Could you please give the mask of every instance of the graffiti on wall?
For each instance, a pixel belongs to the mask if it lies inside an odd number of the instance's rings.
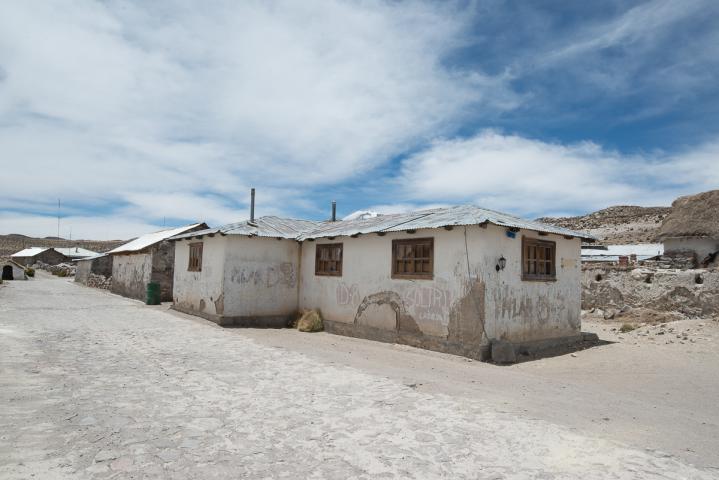
[[[402,298],[408,310],[413,314],[414,318],[427,322],[433,322],[446,323],[447,316],[451,305],[451,293],[449,289],[436,285],[429,285],[413,284],[408,286],[402,292]]]
[[[284,262],[282,263],[273,265],[251,266],[236,267],[232,269],[231,280],[233,283],[246,284],[252,284],[256,286],[272,287],[281,286],[293,288],[297,285],[296,274],[294,266],[291,262]]]
[[[344,282],[340,282],[336,288],[336,301],[338,305],[355,305],[359,303],[361,298],[359,293],[359,289],[357,284],[348,285]]]

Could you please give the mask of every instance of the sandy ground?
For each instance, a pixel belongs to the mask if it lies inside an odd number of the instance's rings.
[[[716,324],[694,325],[703,341],[666,344],[642,335],[642,330],[620,336],[604,323],[586,325],[615,343],[563,356],[503,368],[442,354],[325,334],[303,334],[292,330],[224,330],[208,322],[77,285],[65,280],[40,275],[36,280],[0,286],[0,469],[0,478],[495,478],[717,478],[719,474],[719,415],[715,404],[719,395]]]

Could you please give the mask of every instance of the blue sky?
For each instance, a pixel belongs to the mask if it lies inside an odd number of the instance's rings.
[[[677,196],[719,187],[719,3],[707,0],[614,2],[506,1],[440,2],[324,1],[320,2],[214,1],[199,7],[196,2],[62,1],[5,3],[0,16],[0,166],[5,176],[0,194],[0,232],[45,236],[56,234],[57,198],[63,199],[61,236],[80,238],[129,238],[161,227],[199,220],[215,225],[246,218],[250,187],[257,188],[257,213],[319,219],[327,217],[331,200],[337,199],[340,215],[364,208],[386,212],[469,202],[527,217],[583,213],[616,204],[667,205]]]

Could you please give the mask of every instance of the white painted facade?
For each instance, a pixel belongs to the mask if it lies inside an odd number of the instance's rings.
[[[704,237],[674,237],[663,239],[665,253],[669,254],[676,252],[694,252],[699,262],[712,253],[719,251],[719,239]]]
[[[300,244],[296,240],[253,237],[236,235],[205,237],[201,239],[188,239],[176,241],[174,277],[174,301],[179,310],[196,313],[224,324],[242,324],[285,323],[294,316],[298,308],[298,268]],[[199,272],[188,271],[189,259],[189,246],[193,243],[203,243],[202,268]]]
[[[418,346],[474,356],[494,339],[502,339],[517,345],[530,345],[557,340],[576,339],[580,336],[581,289],[580,284],[580,239],[553,234],[539,235],[536,231],[520,230],[513,239],[507,236],[507,228],[491,225],[425,229],[410,234],[405,232],[371,233],[356,237],[319,238],[313,241],[213,234],[175,240],[174,295],[175,309],[208,318],[222,325],[283,326],[301,309],[319,309],[327,325],[356,330],[345,334],[410,343]],[[391,273],[392,239],[434,238],[433,279],[393,279]],[[522,279],[522,236],[556,242],[556,279],[552,281],[530,281]],[[342,276],[315,276],[316,244],[343,243]],[[189,245],[197,242],[203,243],[202,268],[199,272],[189,271]],[[497,271],[496,266],[500,257],[507,259],[505,269]],[[392,335],[405,335],[405,339],[393,340]]]
[[[324,318],[333,321],[385,329],[396,329],[395,314],[387,304],[370,306],[358,315],[358,310],[364,299],[380,292],[395,292],[423,335],[447,339],[451,337],[451,318],[463,309],[477,321],[483,320],[483,344],[493,339],[504,339],[514,343],[523,343],[580,335],[580,240],[556,235],[539,236],[534,232],[522,230],[513,239],[506,236],[506,228],[490,225],[484,228],[478,226],[456,227],[450,231],[439,229],[419,230],[411,235],[403,232],[389,233],[383,236],[371,234],[353,238],[322,239],[303,243],[300,282],[300,308],[319,308]],[[434,238],[434,275],[432,280],[393,279],[391,275],[392,239],[427,238]],[[556,281],[523,281],[521,272],[522,235],[556,242]],[[341,277],[316,276],[314,270],[315,244],[343,243],[343,268]],[[498,272],[495,267],[501,255],[506,259],[506,268]]]

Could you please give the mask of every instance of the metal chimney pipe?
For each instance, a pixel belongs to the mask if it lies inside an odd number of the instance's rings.
[[[250,216],[250,222],[254,224],[255,218],[255,188],[251,188],[251,195]]]
[[[333,200],[332,203],[332,208],[331,221],[334,222],[336,221],[336,201]]]

